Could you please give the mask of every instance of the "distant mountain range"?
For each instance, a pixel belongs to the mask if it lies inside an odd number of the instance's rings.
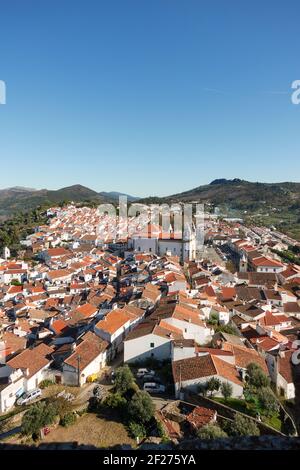
[[[71,201],[78,202],[93,201],[101,203],[114,202],[118,199],[119,195],[124,195],[123,193],[113,192],[97,192],[81,185],[78,184],[56,190],[41,189],[39,190],[18,186],[0,190],[0,218],[4,219],[17,212],[29,210],[43,204],[54,203],[61,203],[64,201]],[[129,202],[138,199],[133,196],[127,195]]]
[[[300,183],[287,182],[277,183],[270,183],[250,182],[236,178],[232,179],[227,179],[221,178],[213,181],[207,185],[203,185],[181,193],[171,195],[164,198],[147,198],[139,201],[146,203],[152,202],[158,204],[164,202],[168,203],[177,202],[196,202],[206,204],[207,210],[211,210],[218,207],[220,215],[224,215],[244,218],[246,222],[250,222],[259,225],[263,225],[276,228],[294,238],[300,240]]]
[[[223,208],[228,211],[258,215],[260,213],[269,216],[274,216],[276,221],[280,217],[287,222],[300,223],[300,183],[285,182],[279,183],[270,183],[250,182],[236,178],[232,179],[221,178],[213,181],[209,184],[200,186],[187,191],[162,198],[156,197],[139,199],[133,196],[127,195],[129,202],[140,201],[145,203],[154,202],[158,203],[167,202],[200,202]],[[83,202],[87,201],[102,202],[115,202],[122,193],[116,192],[97,192],[78,184],[57,190],[50,190],[44,189],[38,190],[18,186],[6,189],[0,190],[0,217],[6,217],[18,211],[28,210],[45,203],[59,203],[66,201]]]
[[[231,180],[225,179],[216,179],[209,184],[197,187],[181,193],[172,195],[167,198],[170,201],[195,201],[217,205],[225,204],[233,209],[242,210],[258,210],[265,207],[281,209],[280,208],[300,209],[300,183],[285,182],[281,183],[270,183],[250,182],[236,178]]]

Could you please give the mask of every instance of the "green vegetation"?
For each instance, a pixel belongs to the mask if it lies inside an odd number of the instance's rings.
[[[289,263],[300,265],[299,247],[295,246],[290,246],[288,250],[279,251],[279,250],[272,249],[272,252],[280,256],[283,261]]]
[[[123,394],[127,392],[132,387],[135,382],[135,381],[134,377],[128,365],[123,365],[125,366],[120,367],[116,370],[115,377],[114,387],[115,391],[121,394]]]
[[[0,190],[0,217],[10,217],[13,213],[30,211],[39,206],[63,205],[72,201],[76,203],[93,204],[97,205],[102,202],[112,202],[113,198],[109,194],[107,195],[99,193],[81,185],[73,185],[73,186],[62,188],[58,190],[33,190],[21,188],[15,188]]]
[[[122,421],[127,427],[131,435],[136,438],[141,438],[146,436],[154,426],[158,429],[156,421],[154,418],[155,411],[155,407],[149,394],[139,389],[135,381],[133,374],[128,366],[124,365],[115,370],[115,383],[112,391],[104,400],[101,392],[99,398],[96,390],[94,388],[94,396],[90,401],[90,405],[89,410],[101,414],[99,415],[110,413],[118,420]]]
[[[233,392],[233,388],[231,384],[228,382],[223,382],[221,386],[220,390],[225,400],[226,403],[230,397],[231,398]]]
[[[67,427],[75,423],[76,421],[76,417],[75,413],[71,412],[68,412],[61,418],[60,423],[63,427]]]
[[[280,408],[279,402],[270,387],[270,383],[269,379],[258,364],[254,363],[250,363],[247,368],[247,374],[244,386],[244,395],[245,399],[232,398],[231,395],[226,397],[227,389],[227,384],[222,384],[220,389],[224,398],[218,397],[214,397],[213,399],[240,412],[256,418],[260,418],[264,423],[278,430],[281,430],[282,424],[279,416]]]
[[[271,389],[268,387],[263,387],[258,390],[257,395],[262,412],[265,416],[270,417],[277,416],[279,412],[280,408],[279,403]]]
[[[233,423],[231,423],[228,427],[228,431],[229,435],[234,436],[259,436],[260,432],[258,427],[255,422],[250,419],[239,414],[236,414]]]
[[[103,401],[103,405],[110,408],[115,410],[119,409],[120,410],[125,409],[123,408],[127,406],[127,401],[125,397],[123,397],[120,393],[116,392],[111,394]]]
[[[134,394],[131,400],[128,404],[128,413],[131,418],[134,419],[138,418],[138,422],[142,422],[144,424],[148,423],[153,417],[155,412],[155,407],[151,398],[149,394],[143,391],[139,391]]]
[[[255,389],[258,389],[262,387],[268,387],[270,384],[270,380],[259,365],[255,363],[250,363],[247,367],[246,371],[247,371],[246,381],[249,387],[251,387]]]
[[[39,387],[42,389],[44,389],[50,386],[55,384],[56,383],[49,379],[45,379],[39,383]]]
[[[206,389],[209,393],[210,391],[210,396],[213,396],[213,392],[217,391],[220,389],[221,383],[219,379],[214,377],[213,377],[207,381],[206,384]]]
[[[57,408],[52,404],[45,402],[39,402],[31,406],[28,411],[24,415],[22,421],[22,433],[26,435],[31,435],[35,438],[38,438],[40,430],[45,426],[52,424],[57,416]]]
[[[40,431],[43,427],[53,424],[57,420],[62,426],[67,426],[75,422],[76,417],[72,411],[72,406],[70,402],[62,397],[58,397],[54,398],[52,397],[42,401],[40,401],[30,406],[28,410],[23,416],[22,421],[22,433],[26,435],[31,435],[34,439],[38,439]]]
[[[199,429],[197,432],[197,436],[201,439],[216,439],[221,438],[228,437],[227,433],[219,426],[216,424],[207,424]]]
[[[25,238],[34,232],[34,228],[39,225],[43,225],[47,222],[46,211],[48,207],[46,206],[39,206],[37,208],[24,213],[20,212],[16,213],[13,217],[8,220],[6,220],[0,224],[0,251],[6,246],[10,248],[12,256],[15,256],[22,247],[20,244],[20,240]]]
[[[222,332],[233,335],[238,336],[239,334],[236,328],[235,327],[228,324],[224,325],[220,325],[214,326],[215,333],[220,332]]]
[[[147,436],[146,430],[143,424],[140,424],[134,421],[133,421],[129,423],[128,427],[130,435],[136,439],[141,439]]]

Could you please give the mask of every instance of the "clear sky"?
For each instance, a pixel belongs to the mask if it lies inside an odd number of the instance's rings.
[[[0,106],[0,155],[1,159],[0,188],[18,185],[54,189],[79,183],[99,191],[121,191],[140,196],[169,194],[189,189],[222,177],[232,178],[237,177],[254,181],[300,181],[300,107],[291,103],[291,83],[300,78],[299,34],[300,2],[285,0],[218,0],[0,0],[0,79],[6,82],[8,103]]]

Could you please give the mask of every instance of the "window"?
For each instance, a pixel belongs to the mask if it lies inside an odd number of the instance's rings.
[[[152,250],[151,246],[149,249],[149,252],[153,251]]]
[[[152,343],[154,342],[150,343],[150,347],[153,348],[154,348],[154,343]]]

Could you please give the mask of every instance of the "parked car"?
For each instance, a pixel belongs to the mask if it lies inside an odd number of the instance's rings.
[[[148,368],[139,368],[136,375],[137,375],[137,378],[142,378],[146,375],[149,375],[153,376],[155,375],[155,371],[147,369]]]
[[[146,382],[143,387],[143,390],[148,392],[151,393],[164,393],[165,391],[165,386],[154,382]]]
[[[142,379],[143,383],[150,382],[156,381],[154,382],[156,383],[161,383],[161,381],[158,377],[154,375],[154,376],[151,374],[145,374]]]
[[[23,393],[22,396],[16,401],[17,405],[24,405],[32,401],[41,396],[42,392],[40,388],[39,388]]]

